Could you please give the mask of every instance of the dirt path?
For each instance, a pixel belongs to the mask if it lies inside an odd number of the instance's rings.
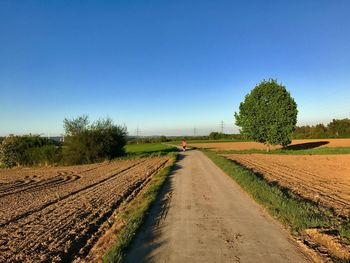
[[[306,258],[285,230],[274,220],[269,216],[230,178],[226,175],[203,154],[198,151],[189,151],[182,155],[173,174],[165,187],[160,199],[153,208],[146,222],[135,238],[126,256],[125,262],[259,262],[307,262]]]

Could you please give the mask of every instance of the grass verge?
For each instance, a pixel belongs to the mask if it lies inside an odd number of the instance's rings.
[[[103,262],[122,262],[123,257],[123,253],[132,240],[136,232],[139,228],[143,222],[146,213],[157,198],[158,193],[163,185],[168,175],[171,171],[176,160],[176,155],[174,152],[171,156],[171,160],[169,164],[152,177],[150,181],[138,195],[132,200],[127,204],[126,203],[116,216],[116,222],[123,222],[123,226],[119,233],[115,242],[112,246],[106,253],[103,258]]]
[[[336,235],[339,235],[345,243],[350,242],[350,224],[349,219],[338,217],[329,209],[321,207],[311,201],[303,199],[285,188],[281,188],[277,185],[267,181],[260,175],[254,173],[238,164],[223,157],[212,151],[204,150],[202,151],[219,167],[227,174],[231,177],[247,192],[260,204],[267,208],[268,212],[289,228],[294,236],[299,236],[303,230],[312,228],[325,229],[332,229]]]

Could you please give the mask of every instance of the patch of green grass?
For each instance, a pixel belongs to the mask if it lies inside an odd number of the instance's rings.
[[[171,163],[162,169],[155,175],[154,175],[150,181],[138,195],[134,199],[124,206],[121,210],[117,215],[116,222],[124,222],[124,226],[118,234],[117,239],[113,245],[106,253],[103,258],[103,262],[122,262],[123,257],[123,253],[132,240],[136,232],[139,228],[143,222],[146,213],[157,198],[158,193],[163,185],[168,175],[171,171],[176,160],[176,155],[172,154],[171,160],[172,159]]]
[[[170,152],[176,151],[176,148],[172,146],[161,143],[146,143],[142,144],[129,144],[125,146],[126,152],[129,155],[146,155],[156,153],[162,153],[166,154]]]
[[[254,153],[267,154],[298,155],[312,155],[333,154],[350,154],[350,147],[320,147],[322,148],[307,149],[297,150],[281,149],[271,150],[270,152],[266,152],[266,150],[251,149],[247,150],[233,150],[221,151],[217,151],[217,153],[224,154],[252,154]]]
[[[342,225],[339,229],[339,235],[347,238],[348,240],[349,245],[350,243],[350,223],[349,221],[343,224]]]
[[[332,211],[318,206],[312,202],[301,198],[297,196],[287,189],[283,189],[274,184],[267,182],[263,177],[258,175],[236,163],[225,158],[212,151],[204,150],[202,151],[219,167],[227,174],[231,177],[247,192],[260,204],[264,206],[269,212],[272,215],[284,224],[288,226],[293,234],[296,235],[305,229],[322,227],[323,228],[329,228],[337,230],[340,236],[350,239],[350,228],[349,221],[335,216]]]

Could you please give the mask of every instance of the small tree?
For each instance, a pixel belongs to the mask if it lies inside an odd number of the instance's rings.
[[[268,152],[270,149],[270,145],[275,145],[279,144],[284,147],[291,143],[291,137],[297,121],[297,104],[283,85],[278,84],[276,80],[271,79],[267,81],[263,81],[258,85],[248,94],[246,96],[244,101],[240,103],[239,109],[239,113],[235,112],[236,125],[241,127],[241,133],[255,141],[266,144]]]

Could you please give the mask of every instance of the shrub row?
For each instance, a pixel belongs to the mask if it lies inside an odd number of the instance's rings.
[[[8,168],[19,165],[38,165],[52,163],[57,161],[58,154],[60,150],[47,138],[43,138],[37,135],[26,135],[24,136],[9,136],[4,139],[1,144],[0,149],[0,162],[3,166]]]
[[[65,134],[63,146],[56,146],[53,141],[38,135],[10,136],[4,138],[0,145],[0,166],[8,168],[16,166],[59,164],[68,164],[66,165],[91,163],[106,160],[110,160],[125,154],[124,147],[126,143],[127,129],[122,126],[115,125],[110,118],[101,119],[91,124],[90,123],[87,116],[82,116],[71,120],[65,118],[64,122]]]

